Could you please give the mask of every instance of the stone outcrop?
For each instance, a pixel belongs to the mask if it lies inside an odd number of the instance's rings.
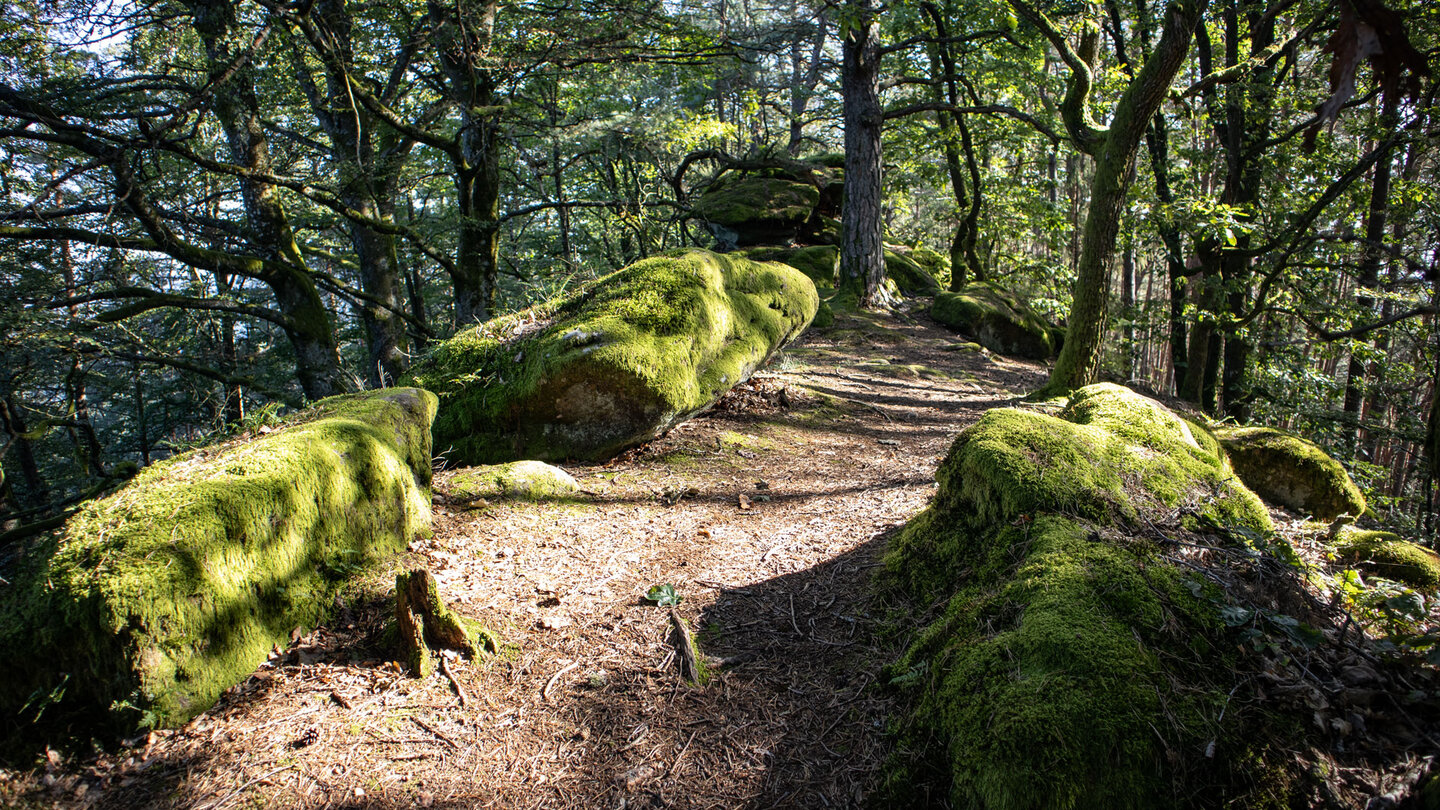
[[[663,434],[673,426],[705,410],[733,386],[745,380],[777,350],[801,333],[815,316],[819,302],[814,283],[792,267],[692,249],[647,259],[597,280],[565,298],[461,332],[433,349],[408,376],[408,383],[436,392],[440,403],[434,429],[436,453],[457,464],[492,464],[521,459],[549,461],[602,459]]]

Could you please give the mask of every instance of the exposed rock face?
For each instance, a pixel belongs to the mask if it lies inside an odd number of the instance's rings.
[[[1340,559],[1366,572],[1399,582],[1419,590],[1433,591],[1440,586],[1440,556],[1425,547],[1405,540],[1393,533],[1381,531],[1370,531],[1347,528],[1338,535],[1335,549]]]
[[[489,464],[515,460],[600,459],[656,437],[678,423],[710,407],[725,392],[748,377],[775,351],[800,334],[816,314],[819,300],[813,283],[793,267],[694,250],[644,260],[596,281],[565,298],[464,331],[436,347],[409,375],[410,383],[438,393],[440,402],[434,430],[436,452],[457,464]]]
[[[1148,527],[1181,510],[1194,527],[1223,524],[1258,534],[1274,530],[1262,502],[1234,479],[1212,437],[1161,405],[1119,386],[1103,384],[1079,389],[1058,416],[1017,409],[992,409],[957,438],[937,473],[938,490],[932,504],[897,535],[886,563],[898,582],[922,604],[948,598],[948,607],[890,670],[891,683],[916,690],[914,708],[901,733],[916,757],[891,776],[899,794],[908,780],[904,768],[942,768],[950,775],[952,806],[1000,808],[1137,808],[1166,806],[1190,788],[1173,781],[1173,751],[1203,751],[1210,736],[1220,734],[1220,757],[1245,749],[1198,718],[1215,718],[1227,701],[1225,681],[1210,672],[1229,672],[1226,647],[1210,645],[1222,630],[1211,584],[1163,555]]]
[[[286,645],[292,628],[315,626],[330,608],[335,587],[360,565],[404,548],[413,537],[430,531],[430,426],[437,400],[429,392],[412,389],[389,390],[324,399],[269,435],[198,450],[149,466],[117,493],[88,504],[59,531],[32,544],[21,557],[4,564],[0,600],[0,722],[7,733],[35,720],[123,732],[145,725],[177,726],[212,705],[224,690],[248,676],[276,644]]]
[[[990,282],[973,282],[959,292],[942,292],[936,295],[930,314],[937,321],[973,338],[986,347],[1002,354],[1041,360],[1051,357],[1058,348],[1053,332],[1055,328],[1014,294]]]
[[[452,501],[473,501],[478,499],[559,500],[577,497],[580,493],[580,486],[573,477],[560,468],[539,461],[524,460],[502,464],[470,468],[459,471],[450,479],[448,489]]]
[[[1220,427],[1215,433],[1240,478],[1263,499],[1328,522],[1344,512],[1357,517],[1366,510],[1365,498],[1343,467],[1316,445],[1300,437],[1276,429],[1263,427],[1228,428]]]

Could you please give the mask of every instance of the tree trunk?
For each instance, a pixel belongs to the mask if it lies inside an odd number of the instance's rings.
[[[499,113],[493,76],[480,66],[489,58],[499,0],[452,4],[431,0],[428,5],[432,28],[432,41],[452,101],[459,107],[461,120],[458,149],[453,162],[460,220],[454,284],[454,313],[456,328],[464,328],[491,318],[499,269],[499,221],[501,133],[497,119]]]
[[[1390,147],[1380,147],[1385,150],[1374,164],[1372,190],[1368,206],[1358,281],[1359,292],[1356,298],[1360,321],[1364,321],[1374,316],[1375,299],[1371,292],[1378,286],[1389,207],[1389,195],[1393,161]],[[1352,351],[1349,359],[1343,409],[1347,424],[1345,443],[1353,453],[1357,447],[1364,432],[1360,426],[1361,406],[1366,394],[1366,380],[1373,376],[1374,361],[1369,362]],[[1393,102],[1387,102],[1381,114],[1382,128],[1386,134],[1394,131],[1398,121]]]
[[[275,186],[253,175],[238,179],[251,237],[272,265],[259,277],[274,291],[278,308],[288,319],[285,329],[296,354],[297,378],[307,398],[314,400],[342,392],[346,387],[340,365],[338,349],[328,311],[320,297],[294,239],[293,231]],[[261,175],[274,175],[265,128],[255,93],[253,62],[237,59],[234,46],[241,29],[234,5],[224,0],[188,0],[195,29],[205,47],[210,75],[215,84],[212,108],[225,133],[234,163]]]
[[[1098,376],[1108,316],[1112,258],[1128,184],[1133,177],[1135,155],[1154,116],[1167,95],[1171,83],[1186,58],[1195,29],[1206,6],[1206,0],[1172,3],[1165,13],[1163,36],[1115,105],[1108,130],[1095,130],[1084,117],[1088,96],[1089,73],[1080,74],[1072,64],[1071,84],[1063,108],[1068,129],[1079,147],[1094,154],[1095,164],[1066,341],[1050,377],[1040,395],[1056,395],[1094,382]],[[1093,33],[1082,38],[1080,54],[1094,55]],[[1037,21],[1029,8],[1016,3],[1017,12]],[[1057,39],[1061,35],[1046,21],[1041,21]]]
[[[349,76],[327,63],[326,86],[323,95],[312,85],[300,59],[296,62],[314,114],[329,137],[331,156],[336,166],[340,202],[370,221],[394,222],[394,187],[407,150],[398,148],[394,137],[384,139],[379,154],[375,144],[377,121],[364,107],[354,103]],[[346,223],[355,255],[361,290],[372,300],[362,301],[358,312],[366,335],[367,359],[365,377],[369,388],[386,387],[404,371],[406,332],[401,316],[399,263],[395,236],[352,219]],[[344,0],[319,0],[314,7],[317,20],[322,24],[341,67],[353,65],[352,31],[353,21]]]
[[[839,281],[841,290],[854,295],[861,306],[883,306],[888,304],[884,286],[882,215],[882,158],[881,147],[882,113],[879,98],[879,52],[870,0],[857,0],[849,9],[858,15],[843,43],[842,82],[845,154],[845,186],[842,210],[842,237]]]

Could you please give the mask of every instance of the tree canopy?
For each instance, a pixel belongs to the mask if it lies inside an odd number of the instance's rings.
[[[1067,333],[1047,392],[1110,379],[1185,400],[1217,417],[1291,428],[1317,439],[1345,461],[1389,523],[1432,531],[1440,443],[1436,161],[1435,63],[1440,10],[1417,0],[1203,0],[810,2],[498,0],[351,2],[344,0],[160,0],[136,3],[23,0],[0,9],[0,439],[4,454],[0,514],[8,530],[52,518],[151,461],[283,408],[336,393],[393,384],[433,342],[465,326],[520,309],[635,261],[680,247],[729,246],[697,200],[746,169],[823,158],[844,174],[844,203],[830,230],[840,255],[836,305],[905,306],[886,285],[887,249],[926,249],[946,257],[940,281],[955,291],[982,280],[1015,293]]]

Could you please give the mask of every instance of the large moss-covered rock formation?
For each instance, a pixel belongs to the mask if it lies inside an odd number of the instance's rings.
[[[941,292],[936,296],[930,312],[933,319],[973,338],[986,347],[998,353],[1042,360],[1051,357],[1058,349],[1053,327],[1026,303],[1011,292],[991,282],[973,282],[959,292]]]
[[[824,159],[806,160],[773,157],[747,163],[724,172],[704,190],[694,203],[693,213],[707,224],[719,242],[727,247],[760,245],[821,244],[834,242],[832,222],[838,216],[843,186],[843,168],[831,165]]]
[[[1215,433],[1240,478],[1254,491],[1268,501],[1322,520],[1331,520],[1343,513],[1358,516],[1366,510],[1366,500],[1342,465],[1310,441],[1280,430],[1266,427],[1217,427]]]
[[[750,176],[739,179],[705,193],[695,203],[694,212],[709,222],[726,228],[734,233],[737,246],[788,241],[795,238],[814,213],[820,198],[820,190],[812,185],[783,178]]]
[[[932,504],[897,535],[886,564],[897,581],[923,602],[949,599],[944,615],[923,631],[891,672],[893,681],[916,691],[901,750],[914,752],[915,759],[897,758],[892,787],[900,795],[913,772],[936,766],[948,776],[953,806],[995,808],[1143,808],[1173,805],[1183,761],[1205,762],[1207,742],[1215,740],[1221,769],[1233,765],[1223,757],[1245,757],[1245,740],[1214,722],[1226,700],[1224,680],[1209,675],[1226,669],[1225,650],[1210,643],[1221,624],[1212,586],[1169,560],[1146,526],[1178,511],[1197,530],[1229,525],[1244,537],[1274,530],[1261,501],[1234,480],[1212,438],[1156,402],[1112,384],[1079,389],[1058,416],[1013,409],[991,410],[958,437],[937,473],[939,487]]]
[[[85,505],[64,527],[1,565],[6,583],[0,591],[0,713],[7,736],[34,721],[113,731],[180,724],[212,705],[224,689],[244,679],[297,626],[312,627],[324,617],[339,583],[360,565],[401,549],[430,526],[430,426],[437,400],[430,393],[412,388],[325,399],[268,435],[195,451],[149,466],[117,493]]]
[[[713,405],[720,395],[747,378],[774,352],[805,330],[820,303],[813,283],[799,271],[785,265],[691,250],[644,260],[591,283],[568,297],[464,331],[433,349],[410,374],[410,383],[438,393],[440,403],[434,429],[436,453],[461,464],[486,464],[517,460],[600,459],[650,439]]]

